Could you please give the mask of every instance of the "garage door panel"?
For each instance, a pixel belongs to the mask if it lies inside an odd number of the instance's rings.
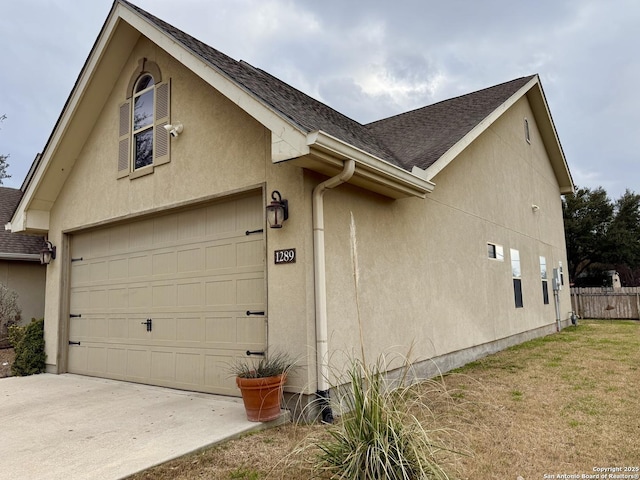
[[[90,271],[89,282],[100,282],[107,278],[108,278],[108,263],[105,261],[98,261],[90,264]]]
[[[117,318],[111,317],[108,321],[108,338],[116,340],[116,341],[128,338],[128,320],[125,318]]]
[[[71,265],[71,313],[83,314],[81,318],[71,318],[69,340],[82,342],[69,347],[69,371],[79,373],[214,393],[239,394],[227,368],[231,359],[245,355],[246,350],[263,351],[266,343],[266,320],[264,316],[246,316],[246,310],[262,312],[266,310],[264,233],[246,234],[246,230],[259,230],[263,227],[264,213],[261,194],[125,224],[74,235],[71,244],[71,254],[76,260]],[[152,330],[147,332],[145,319],[152,319]]]
[[[152,255],[152,272],[154,276],[166,274],[173,274],[177,271],[176,255],[175,251],[160,251]]]
[[[135,250],[136,248],[147,249],[153,244],[154,221],[151,219],[147,220],[143,220],[130,224],[129,229],[130,234],[129,241],[130,249]]]
[[[143,307],[149,309],[151,308],[152,302],[151,288],[146,285],[141,286],[133,286],[129,287],[128,294],[128,304],[130,308],[141,308]]]
[[[108,378],[125,379],[126,375],[127,355],[126,349],[122,348],[115,348],[109,347],[107,350],[107,366],[106,371]]]
[[[87,346],[73,345],[75,346],[70,346],[68,356],[69,371],[74,372],[88,372],[87,361]]]
[[[195,386],[204,384],[204,378],[203,355],[198,353],[193,353],[177,352],[176,354],[175,369],[176,381],[183,384],[186,384]]]
[[[84,285],[88,283],[90,278],[90,267],[88,264],[75,261],[72,263],[71,270],[72,285]],[[82,258],[81,256],[77,258]]]
[[[127,278],[129,274],[128,262],[128,258],[122,258],[109,261],[109,278],[110,280]]]
[[[90,257],[102,257],[109,254],[109,246],[110,230],[98,230],[100,231],[93,232],[90,247]]]
[[[107,349],[103,347],[95,347],[89,346],[87,349],[87,368],[89,372],[100,373],[106,371],[107,365]]]
[[[180,213],[178,216],[178,239],[182,240],[201,237],[205,235],[206,210],[203,208]]]
[[[137,254],[128,258],[129,267],[128,272],[129,278],[142,277],[146,277],[152,274],[152,258],[150,254]]]
[[[178,250],[177,255],[177,271],[181,273],[188,272],[198,272],[202,271],[204,267],[203,256],[203,248],[191,246],[190,247]]]
[[[150,351],[145,349],[137,349],[129,348],[127,351],[127,367],[126,369],[127,377],[132,379],[147,380],[150,376],[151,358]]]
[[[176,380],[176,356],[174,352],[166,351],[151,351],[151,378],[166,381]]]
[[[189,283],[177,284],[177,306],[187,306],[202,305],[204,301],[204,288],[201,282],[193,282]]]

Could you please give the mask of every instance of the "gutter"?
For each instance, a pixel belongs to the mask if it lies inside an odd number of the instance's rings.
[[[312,196],[313,231],[314,258],[315,302],[316,314],[317,390],[316,394],[320,402],[322,421],[326,423],[333,423],[333,416],[329,401],[329,381],[327,307],[326,278],[325,249],[324,220],[324,209],[323,198],[326,191],[349,181],[355,173],[355,159],[346,159],[343,165],[343,169],[341,173],[319,184],[314,188]]]
[[[0,253],[0,260],[11,260],[34,261],[40,261],[40,254],[32,254],[10,253]]]

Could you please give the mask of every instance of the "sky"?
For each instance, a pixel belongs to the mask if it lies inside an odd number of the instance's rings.
[[[628,189],[640,194],[640,97],[636,92],[640,74],[640,2],[633,0],[321,0],[133,0],[135,4],[237,60],[244,60],[266,71],[359,122],[366,123],[531,74],[538,73],[575,185],[582,187],[604,187],[611,199],[617,199]],[[111,0],[0,0],[0,116],[7,115],[0,125],[0,154],[9,154],[9,177],[3,185],[19,189],[36,154],[43,150],[84,63],[111,8]]]

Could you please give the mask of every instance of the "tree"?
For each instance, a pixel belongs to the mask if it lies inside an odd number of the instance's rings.
[[[6,154],[1,154],[0,152],[0,185],[2,185],[2,181],[6,178],[10,178],[10,175],[6,174],[6,170],[9,166],[7,161],[10,155]],[[6,115],[2,114],[4,115],[0,115],[0,123],[6,119]]]
[[[574,283],[581,274],[588,274],[599,282],[604,278],[607,270],[617,270],[620,274],[624,284],[628,286],[640,285],[640,195],[627,190],[617,201],[611,202],[602,186],[596,189],[580,188],[574,194],[563,197],[563,211],[567,249],[569,277]]]
[[[567,250],[569,277],[572,282],[592,264],[603,262],[607,241],[607,233],[609,226],[613,220],[614,209],[603,188],[599,187],[593,191],[588,188],[579,188],[575,194],[564,196],[562,202]]]

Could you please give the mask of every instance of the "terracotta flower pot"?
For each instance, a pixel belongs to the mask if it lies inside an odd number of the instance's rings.
[[[282,388],[286,380],[286,374],[277,376],[262,378],[246,378],[236,377],[236,384],[240,388],[248,420],[264,422],[277,419],[281,413],[281,405],[280,401],[282,392]]]

